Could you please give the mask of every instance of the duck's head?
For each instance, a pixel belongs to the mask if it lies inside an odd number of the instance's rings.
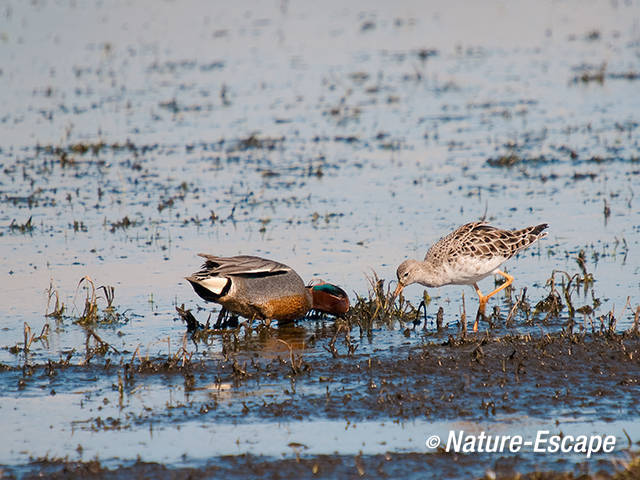
[[[419,262],[412,259],[410,259],[403,262],[397,269],[397,278],[398,284],[395,290],[392,299],[392,303],[396,299],[403,289],[405,287],[413,283],[417,282],[416,276],[419,269]]]
[[[338,286],[331,284],[322,282],[307,286],[312,295],[312,308],[318,311],[337,316],[344,314],[349,310],[350,304],[348,296],[346,292]]]

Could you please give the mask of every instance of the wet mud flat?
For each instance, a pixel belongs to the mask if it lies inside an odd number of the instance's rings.
[[[435,478],[497,478],[513,480],[566,480],[598,478],[603,479],[632,480],[640,476],[640,467],[636,461],[617,472],[612,472],[610,463],[604,462],[600,468],[594,468],[594,476],[584,473],[559,473],[551,471],[522,474],[515,472],[512,459],[500,459],[483,475],[473,475],[477,469],[477,458],[439,454],[427,455],[412,453],[388,453],[390,454],[349,456],[339,455],[327,455],[289,459],[274,459],[258,457],[249,454],[218,458],[214,463],[198,468],[185,468],[171,469],[161,464],[138,462],[112,470],[105,468],[97,461],[84,463],[76,462],[46,461],[38,462],[47,478],[58,479],[73,477],[103,479],[136,478],[180,479],[224,478],[239,479],[257,476],[270,479],[299,478],[403,478],[412,479]],[[27,475],[23,478],[42,478],[41,475]]]
[[[409,341],[392,347],[360,353],[349,345],[367,340],[337,324],[318,322],[312,330],[297,327],[226,332],[222,354],[211,355],[202,339],[198,352],[181,351],[162,357],[144,358],[131,351],[94,357],[87,363],[51,362],[18,367],[2,366],[1,381],[6,387],[19,388],[27,396],[46,388],[53,397],[79,389],[89,379],[101,378],[86,401],[84,418],[75,428],[95,433],[171,430],[186,443],[181,459],[170,464],[126,457],[104,458],[97,450],[93,459],[74,460],[84,447],[63,456],[33,457],[23,464],[3,467],[6,478],[29,478],[43,474],[52,478],[126,478],[145,476],[157,478],[243,478],[257,474],[271,478],[361,478],[423,478],[432,474],[440,477],[489,478],[636,478],[639,469],[635,453],[640,432],[622,430],[613,455],[599,454],[592,457],[544,455],[529,452],[460,454],[424,447],[425,437],[443,427],[473,431],[479,428],[531,435],[542,425],[549,425],[553,434],[571,433],[571,422],[580,419],[583,433],[585,424],[596,422],[604,435],[639,416],[640,337],[636,331],[581,334],[559,332],[534,336],[478,334],[464,336],[447,333],[435,336],[412,330]],[[279,424],[306,424],[282,454],[261,454],[258,439],[254,449],[235,455],[221,454],[214,437],[210,456],[190,451],[189,424],[228,426],[231,430]],[[363,448],[349,453],[318,449],[312,445],[315,436],[327,435],[324,422],[338,424],[338,431],[358,431]],[[387,452],[383,433],[378,452],[365,445],[367,424],[378,423],[385,429],[418,422],[413,432],[415,443],[398,449],[390,433]],[[153,385],[167,390],[178,385],[185,392],[182,400],[160,407],[137,410],[132,399],[140,389],[153,393]],[[306,351],[293,347],[292,338],[306,330]],[[118,405],[115,416],[106,416],[107,404]]]

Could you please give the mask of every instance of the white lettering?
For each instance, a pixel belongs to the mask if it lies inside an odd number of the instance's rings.
[[[581,435],[576,438],[576,443],[573,448],[574,452],[585,453],[587,453],[587,447],[588,439],[586,435]]]
[[[546,451],[548,453],[557,453],[560,447],[560,438],[558,435],[554,435],[549,438],[549,446]]]
[[[523,446],[533,447],[533,452],[553,454],[558,452],[582,454],[589,458],[594,454],[600,452],[609,453],[614,452],[617,438],[613,435],[604,436],[600,435],[579,435],[575,437],[571,435],[550,435],[550,430],[540,430],[536,432],[535,441],[525,441],[521,435],[488,435],[483,430],[476,434],[467,434],[462,430],[456,431],[450,430],[447,439],[445,452],[468,453],[503,453],[507,451],[514,453],[520,452]]]
[[[602,451],[606,453],[612,453],[615,448],[616,441],[616,437],[612,435],[608,435],[610,436],[606,436],[604,442],[603,441]]]
[[[475,447],[476,437],[472,435],[468,435],[465,440],[462,450],[463,453],[474,453],[475,451]]]
[[[518,453],[521,449],[523,443],[523,439],[522,436],[516,435],[510,439],[509,446],[509,451],[512,453]]]
[[[547,443],[546,434],[547,436],[550,432],[547,430],[541,430],[537,432],[536,438],[534,444],[534,449],[533,451],[537,453],[541,453],[546,451],[544,447],[540,445],[543,445]]]
[[[567,453],[571,452],[571,446],[574,440],[574,436],[568,435],[562,439],[561,444],[561,450],[563,453]]]
[[[496,435],[494,436],[489,436],[488,440],[487,441],[486,450],[484,450],[488,453],[495,453],[499,451],[498,448],[500,444],[501,436],[503,441],[503,443],[507,436],[502,436]],[[493,439],[493,443],[492,445],[492,441]]]
[[[484,441],[486,438],[485,432],[483,431],[481,431],[478,437],[478,446],[476,452],[479,453],[484,453]]]
[[[460,452],[462,444],[462,440],[464,432],[463,430],[460,430],[456,439],[455,431],[451,430],[448,437],[446,447],[446,452]]]
[[[602,437],[598,436],[592,436],[589,441],[589,444],[587,452],[587,458],[590,458],[593,453],[597,453],[601,449],[602,443],[603,442]]]

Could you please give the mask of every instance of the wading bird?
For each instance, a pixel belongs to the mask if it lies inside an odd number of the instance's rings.
[[[500,265],[520,251],[548,234],[544,231],[549,225],[542,224],[517,230],[504,230],[491,226],[484,222],[472,222],[464,225],[441,239],[429,249],[423,262],[411,259],[403,262],[397,269],[398,284],[392,298],[394,300],[406,286],[416,283],[429,287],[438,287],[451,284],[473,286],[479,298],[479,308],[473,330],[477,332],[479,316],[484,316],[487,299],[512,284],[513,276],[499,270]],[[505,282],[487,295],[483,295],[476,282],[492,274],[499,274],[505,278]]]

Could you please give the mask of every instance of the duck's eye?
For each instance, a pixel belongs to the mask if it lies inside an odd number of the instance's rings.
[[[403,277],[406,277],[404,278],[408,277],[408,272],[405,272],[403,275]]]

